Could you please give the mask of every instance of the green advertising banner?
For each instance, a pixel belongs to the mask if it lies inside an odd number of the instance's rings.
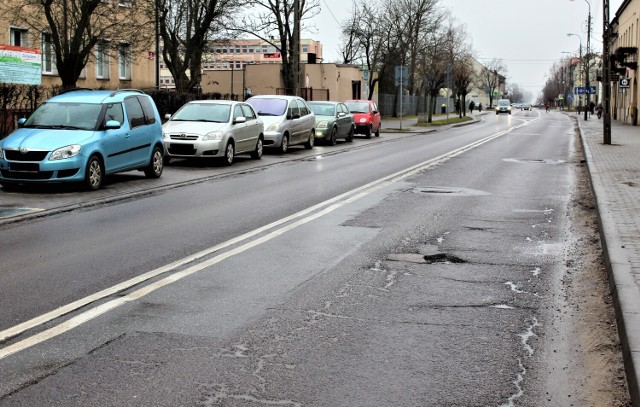
[[[31,85],[41,85],[41,55],[39,50],[35,49],[5,45],[0,45],[0,83],[5,83]]]

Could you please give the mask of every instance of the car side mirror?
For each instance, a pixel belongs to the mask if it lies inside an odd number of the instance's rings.
[[[17,123],[18,125],[18,127],[23,127],[25,122],[26,122],[27,119],[25,118],[20,118]]]
[[[379,112],[377,110],[373,110],[372,114],[373,113],[374,114],[378,114]]]
[[[341,118],[342,117],[346,116],[346,114],[342,112],[340,112],[336,115]]]
[[[105,123],[105,129],[109,130],[114,129],[119,129],[122,125],[119,121],[115,120],[110,120]]]
[[[170,120],[171,116],[171,114],[167,114],[169,113],[165,114],[164,118],[166,121]]]
[[[247,120],[246,117],[236,117],[234,120],[234,124],[246,123]]]

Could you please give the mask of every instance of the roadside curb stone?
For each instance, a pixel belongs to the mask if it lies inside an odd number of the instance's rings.
[[[640,156],[640,128],[611,120],[612,145],[603,145],[603,121],[593,116],[587,120],[570,115],[578,126],[586,159],[597,210],[605,263],[612,292],[629,391],[633,406],[640,406],[640,330]]]

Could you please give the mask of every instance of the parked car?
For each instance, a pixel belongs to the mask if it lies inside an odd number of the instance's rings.
[[[354,116],[349,111],[348,107],[343,103],[327,101],[323,102],[316,102],[312,101],[307,103],[315,115],[316,121],[316,126],[315,135],[316,141],[320,140],[330,145],[335,145],[338,138],[343,138],[348,142],[352,142],[355,130]]]
[[[309,149],[313,148],[315,140],[315,116],[303,98],[292,96],[270,95],[260,95],[249,98],[246,102],[252,106],[264,123],[265,128],[264,137],[264,146],[270,148],[276,148],[282,153],[286,153],[291,145],[304,144],[305,148]]]
[[[28,119],[21,118],[18,122],[19,128],[0,142],[0,184],[8,188],[25,183],[83,182],[88,189],[95,190],[102,186],[106,175],[122,171],[141,169],[148,178],[159,178],[163,170],[163,151],[161,121],[156,107],[151,97],[139,90],[71,90],[51,98],[36,109]]]
[[[221,159],[227,165],[232,165],[235,155],[249,153],[253,159],[260,159],[263,152],[264,124],[249,104],[235,101],[219,100],[200,100],[189,102],[182,106],[176,113],[169,117],[167,122],[163,126],[166,162],[175,157],[184,158],[194,158]]]
[[[374,132],[376,137],[380,137],[381,120],[381,116],[379,112],[377,104],[373,101],[369,100],[348,100],[344,102],[354,116],[355,126],[355,133],[364,134],[366,138],[370,138]]]
[[[496,111],[496,115],[497,115],[501,113],[506,113],[511,114],[511,104],[509,99],[499,99],[497,103],[495,111]]]

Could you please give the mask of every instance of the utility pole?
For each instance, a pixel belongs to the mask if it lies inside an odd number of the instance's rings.
[[[611,97],[610,52],[610,44],[611,38],[609,12],[609,0],[603,0],[603,73],[604,95],[604,102],[603,111],[604,115],[603,126],[603,142],[606,146],[611,144],[611,125],[610,102]]]
[[[590,110],[590,94],[589,89],[590,81],[589,77],[590,65],[589,57],[590,49],[590,43],[591,21],[591,9],[590,5],[587,0],[589,7],[587,34],[587,42],[585,58],[586,68],[585,66],[586,74],[586,104],[585,109],[584,120],[588,120],[588,110]]]
[[[294,87],[293,92],[295,96],[300,96],[301,91],[300,80],[300,17],[301,19],[300,10],[300,0],[294,0],[294,17],[292,53],[294,76]]]

